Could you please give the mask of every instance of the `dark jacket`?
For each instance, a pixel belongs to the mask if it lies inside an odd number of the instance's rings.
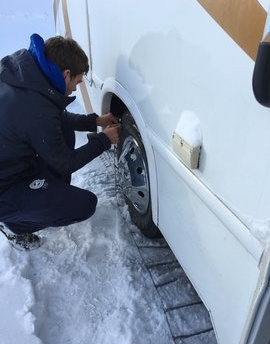
[[[110,142],[105,134],[100,133],[86,144],[74,150],[69,148],[63,134],[63,119],[66,114],[71,130],[88,131],[96,131],[96,115],[81,115],[65,113],[65,108],[76,98],[64,96],[53,88],[39,68],[28,50],[23,49],[2,59],[0,63],[0,193],[6,189],[12,184],[34,175],[38,172],[40,158],[63,179],[67,178],[71,173],[79,169],[106,150],[110,148]]]

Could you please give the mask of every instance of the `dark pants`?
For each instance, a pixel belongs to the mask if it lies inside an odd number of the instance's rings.
[[[4,223],[12,231],[17,234],[31,233],[49,227],[55,227],[64,226],[85,220],[94,214],[97,202],[97,197],[89,191],[70,185],[68,180],[62,180],[56,176],[41,161],[41,172],[35,177],[16,184],[0,195],[0,221]],[[74,147],[74,132],[66,130],[65,133],[68,145]]]
[[[53,227],[64,226],[84,220],[93,215],[96,209],[97,199],[95,195],[89,191],[78,188],[58,179],[46,171],[33,179],[24,181],[13,186],[0,196],[0,221],[4,222],[7,227],[16,234],[28,233],[38,231],[47,227]]]

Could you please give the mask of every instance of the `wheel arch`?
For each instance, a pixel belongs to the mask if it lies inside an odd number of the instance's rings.
[[[150,185],[151,199],[152,211],[152,215],[154,223],[158,226],[158,185],[156,169],[155,155],[150,141],[148,135],[148,131],[146,126],[141,112],[136,103],[132,98],[126,89],[119,83],[112,78],[108,78],[103,84],[101,96],[101,113],[105,113],[110,111],[117,115],[123,113],[126,108],[129,111],[133,118],[135,122],[140,133],[147,157],[149,173]]]

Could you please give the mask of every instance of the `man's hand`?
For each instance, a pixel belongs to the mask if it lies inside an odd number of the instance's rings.
[[[113,114],[109,112],[101,116],[96,118],[96,122],[97,126],[100,126],[104,128],[110,125],[117,124],[119,123],[119,118],[114,115]]]
[[[115,144],[119,142],[120,136],[120,124],[113,124],[106,126],[106,127],[103,131],[104,134],[108,137],[112,144]]]

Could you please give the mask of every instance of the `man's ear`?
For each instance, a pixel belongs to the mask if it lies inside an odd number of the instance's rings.
[[[64,79],[65,79],[69,76],[70,78],[70,70],[69,69],[65,69],[63,72]]]

